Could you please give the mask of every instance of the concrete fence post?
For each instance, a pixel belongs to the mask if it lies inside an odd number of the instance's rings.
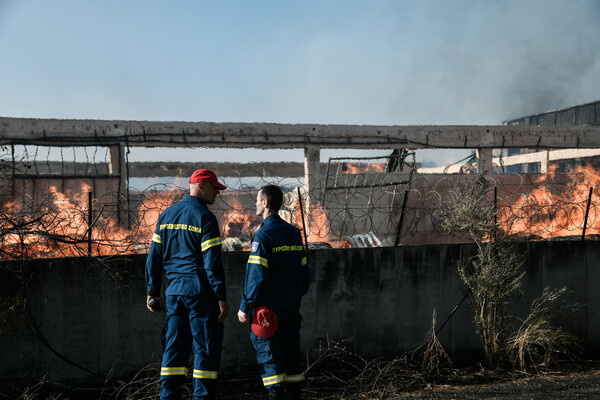
[[[320,189],[321,180],[320,165],[320,148],[304,148],[304,163],[305,179],[304,183],[305,201],[304,206],[306,217],[310,220],[311,211],[317,206],[320,198],[321,198]],[[307,224],[310,228],[310,224]]]

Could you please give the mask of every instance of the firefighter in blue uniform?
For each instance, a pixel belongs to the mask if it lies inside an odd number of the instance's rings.
[[[193,381],[194,385],[194,399],[211,398],[219,367],[223,333],[223,322],[229,311],[226,296],[225,276],[221,260],[221,241],[216,216],[207,208],[207,204],[213,204],[217,195],[226,187],[218,182],[216,175],[212,171],[201,169],[194,172],[189,180],[190,192],[183,200],[166,209],[159,217],[146,263],[147,307],[152,312],[162,311],[163,305],[160,295],[163,270],[166,276],[165,305],[166,311],[162,339],[164,349],[160,379],[160,399],[180,399],[181,387],[188,373],[188,359],[192,346],[194,351]]]
[[[300,231],[280,218],[278,212],[283,201],[283,194],[280,188],[274,185],[266,185],[259,191],[256,204],[256,214],[263,217],[263,223],[252,239],[251,252],[247,263],[245,286],[237,318],[243,323],[253,322],[250,338],[255,351],[264,386],[268,390],[270,399],[294,399],[299,399],[304,377],[301,361],[300,340],[300,308],[302,296],[307,292],[310,282],[310,275]],[[271,331],[267,327],[274,321],[258,320],[256,310],[265,308],[276,316],[276,330]]]

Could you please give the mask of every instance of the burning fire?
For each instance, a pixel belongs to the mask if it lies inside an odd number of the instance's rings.
[[[292,221],[287,221],[301,229],[306,228],[306,239],[308,243],[326,243],[332,247],[339,248],[346,248],[351,246],[346,238],[340,239],[331,233],[331,224],[326,212],[323,208],[320,203],[309,207],[308,214],[304,211],[305,220],[303,225],[300,199],[296,197],[294,203],[294,208],[292,211]],[[303,201],[302,205],[307,204]]]
[[[117,221],[127,221],[127,215],[119,216],[113,205],[99,207],[98,200],[94,200],[90,206],[88,195],[91,189],[90,185],[82,184],[80,192],[74,193],[68,190],[63,194],[53,186],[49,188],[46,196],[38,201],[23,202],[9,201],[0,206],[1,215],[0,222],[0,240],[1,248],[0,259],[44,258],[94,255],[145,254],[148,250],[160,214],[168,207],[178,201],[181,194],[175,188],[146,194],[138,207],[137,217],[132,219],[134,224],[129,230]],[[253,210],[248,210],[233,196],[227,198],[226,209],[219,211],[223,237],[235,237],[249,240],[259,222]],[[89,219],[89,210],[92,206],[92,220]]]
[[[222,212],[222,232],[224,238],[240,238],[242,241],[244,250],[249,250],[249,241],[259,222],[254,210],[247,210],[239,200],[232,196],[228,196],[226,201],[228,208]]]
[[[96,200],[89,204],[88,194],[91,189],[90,185],[82,184],[79,193],[61,192],[51,186],[43,199],[26,198],[22,202],[10,201],[0,205],[0,259],[63,257],[88,255],[143,254],[147,252],[160,213],[177,200],[181,194],[174,189],[146,194],[139,206],[137,216],[131,219],[133,225],[129,230],[117,221],[128,221],[124,215],[120,220],[113,204],[101,204]],[[586,235],[600,235],[600,173],[591,167],[580,167],[570,174],[557,174],[554,168],[546,175],[536,177],[528,193],[519,195],[516,199],[509,199],[510,205],[501,208],[498,216],[500,225],[511,235],[525,235],[541,238],[548,238],[581,235],[586,214],[590,188],[593,188],[591,205],[587,216]],[[303,224],[299,198],[295,195],[289,202],[288,221],[301,228],[305,225],[308,243],[326,243],[332,247],[349,247],[349,241],[332,232],[332,224],[327,211],[319,204],[312,204]],[[239,238],[246,244],[260,221],[256,216],[253,207],[246,207],[236,194],[221,197],[224,204],[217,212],[223,238]],[[357,164],[347,171],[359,171],[366,165],[381,171],[385,168],[384,164]],[[92,220],[89,212],[92,206]]]
[[[385,172],[386,164],[382,163],[344,163],[344,167],[342,173],[347,174],[356,174],[370,172]]]
[[[0,236],[2,250],[1,259],[66,257],[88,255],[107,255],[141,253],[146,252],[160,211],[148,204],[157,204],[160,199],[165,197],[164,193],[148,196],[140,207],[140,214],[137,226],[132,229],[127,229],[119,225],[116,213],[112,213],[103,207],[99,211],[96,199],[89,204],[88,194],[92,188],[83,182],[80,192],[72,193],[69,189],[63,194],[53,186],[49,187],[46,195],[39,199],[20,202],[13,201],[3,204],[0,208],[2,212],[2,230],[7,233]],[[93,220],[89,220],[91,206]],[[163,202],[164,208],[169,205]]]
[[[548,175],[538,177],[533,184],[536,188],[529,193],[521,195],[514,203],[499,212],[500,227],[504,227],[509,235],[530,235],[541,238],[551,238],[578,235],[582,235],[590,188],[593,188],[591,203],[587,217],[586,230],[586,235],[600,234],[600,210],[597,205],[599,192],[597,185],[600,180],[600,173],[590,166],[584,167],[578,167],[570,174],[561,176],[556,173],[556,167],[549,169]],[[569,178],[569,182],[562,184],[565,178]]]

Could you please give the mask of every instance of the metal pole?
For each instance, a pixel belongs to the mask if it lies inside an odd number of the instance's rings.
[[[497,186],[494,186],[494,224],[493,235],[494,239],[496,238],[497,224],[497,212],[498,214],[497,207]]]
[[[11,197],[13,197],[14,199],[15,193],[15,185],[16,165],[15,152],[15,148],[14,144],[11,144],[11,148],[12,166],[12,170],[11,187],[12,185]]]
[[[93,213],[93,194],[90,190],[90,192],[88,192],[88,252],[91,256],[92,252],[92,235]]]
[[[300,210],[301,214],[302,224],[304,236],[306,247],[308,250],[308,242],[306,229],[304,215],[302,199],[301,193],[300,191],[300,187],[297,187],[299,202]]]
[[[400,239],[401,232],[403,225],[403,221],[406,207],[409,190],[406,190],[404,195],[403,204],[402,206],[400,218],[396,233],[396,237],[394,246],[398,246]]]
[[[590,187],[589,192],[588,200],[586,208],[586,210],[583,227],[581,242],[585,240],[586,228],[589,212],[593,190],[593,187]]]
[[[125,136],[126,142],[125,160],[126,176],[125,188],[126,196],[126,206],[127,204],[126,214],[127,228],[131,230],[131,221],[130,216],[131,206],[130,202],[129,183],[129,162],[128,157],[130,150],[128,140],[128,135]]]
[[[323,208],[324,210],[325,204],[325,198],[328,187],[328,183],[330,171],[331,163],[331,157],[328,162],[326,173],[326,177],[324,186],[323,193],[321,201],[321,205]]]

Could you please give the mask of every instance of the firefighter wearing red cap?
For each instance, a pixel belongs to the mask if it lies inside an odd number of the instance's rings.
[[[299,399],[304,376],[301,362],[300,339],[300,308],[302,296],[307,292],[310,282],[310,275],[300,232],[297,228],[282,220],[278,214],[283,200],[283,194],[279,186],[267,185],[260,189],[257,197],[256,214],[263,217],[263,223],[252,239],[251,251],[246,268],[246,281],[238,316],[241,323],[252,322],[250,338],[255,351],[264,386],[268,389],[270,399],[294,399]]]
[[[190,194],[161,213],[155,230],[146,264],[147,306],[151,312],[162,311],[163,304],[160,294],[163,271],[166,276],[165,303],[166,313],[162,338],[164,350],[160,378],[160,399],[180,399],[181,387],[188,373],[188,359],[192,347],[194,352],[194,366],[192,372],[194,387],[194,399],[210,398],[218,374],[223,334],[223,322],[229,311],[226,296],[225,276],[221,260],[221,239],[215,215],[207,209],[207,204],[213,204],[217,195],[226,187],[218,182],[216,175],[211,170],[201,169],[194,172],[189,180]]]

